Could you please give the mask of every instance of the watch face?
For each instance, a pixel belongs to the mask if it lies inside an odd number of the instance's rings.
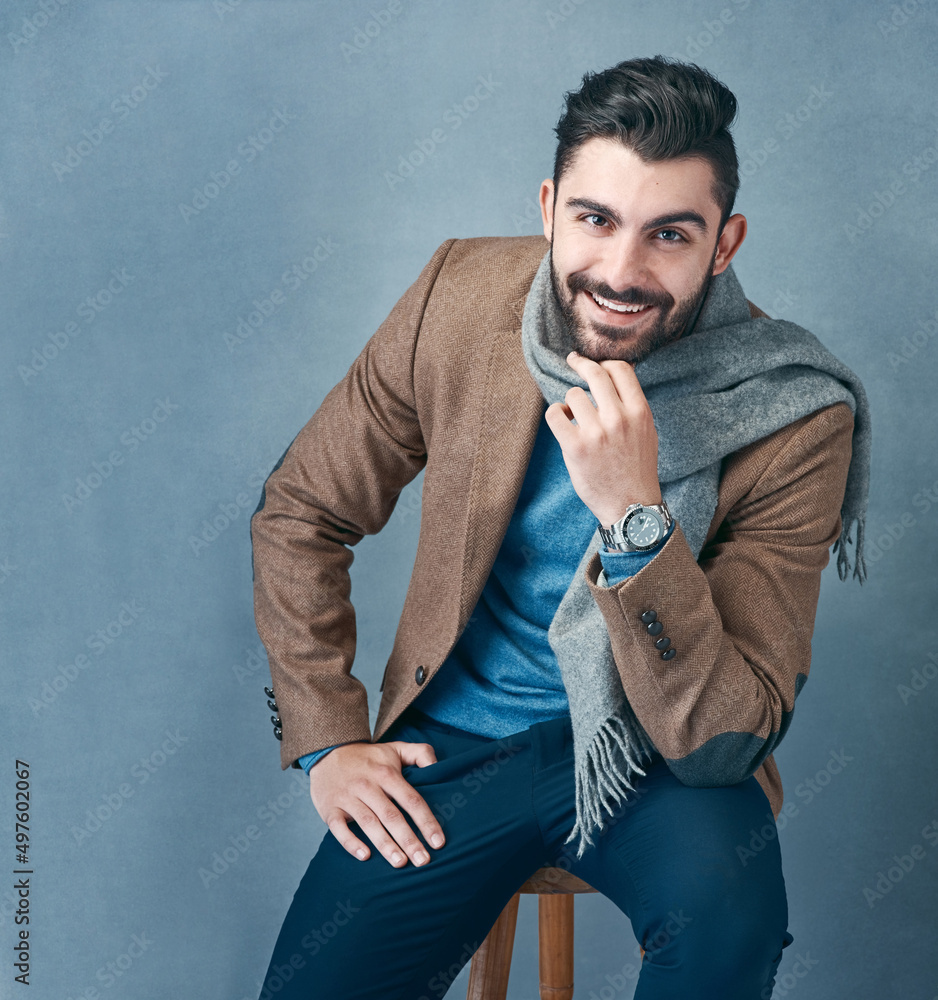
[[[625,535],[633,545],[646,547],[652,545],[659,540],[662,535],[662,522],[656,513],[646,510],[640,510],[631,517],[625,527]]]

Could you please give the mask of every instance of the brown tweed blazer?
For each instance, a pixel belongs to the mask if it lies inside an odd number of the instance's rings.
[[[524,300],[548,243],[541,237],[450,240],[443,244],[300,433],[267,481],[260,509],[252,516],[256,625],[267,652],[282,725],[281,766],[288,767],[304,754],[346,741],[379,739],[438,671],[472,614],[510,520],[534,443],[544,401],[523,360],[520,329]],[[695,560],[679,527],[641,572],[611,588],[597,587],[598,555],[587,568],[588,585],[605,619],[624,691],[646,731],[666,759],[684,759],[721,734],[752,734],[751,744],[771,748],[789,724],[797,692],[808,673],[820,578],[841,528],[840,511],[851,453],[852,413],[840,402],[803,418],[724,459],[717,509],[699,560]],[[401,489],[426,467],[417,556],[392,652],[386,667],[374,735],[370,730],[365,686],[351,674],[356,635],[348,572],[354,543],[386,525]],[[782,787],[772,755],[756,752],[747,773],[756,773],[777,818],[782,803]],[[654,607],[680,655],[670,662],[661,660],[639,616]]]

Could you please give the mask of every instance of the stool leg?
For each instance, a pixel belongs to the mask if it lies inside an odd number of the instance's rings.
[[[539,971],[541,1000],[572,1000],[574,989],[574,895],[570,893],[539,895]]]
[[[467,1000],[506,1000],[507,990],[520,895],[516,893],[506,905],[483,942],[471,960]]]

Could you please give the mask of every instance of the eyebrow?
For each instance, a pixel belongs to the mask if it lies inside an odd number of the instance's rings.
[[[642,227],[642,231],[649,231],[664,226],[685,223],[695,227],[703,234],[707,233],[708,227],[705,219],[696,211],[688,209],[665,214],[648,221]],[[566,202],[567,207],[584,209],[606,217],[617,226],[622,224],[621,216],[613,209],[588,199],[578,198],[569,198]]]

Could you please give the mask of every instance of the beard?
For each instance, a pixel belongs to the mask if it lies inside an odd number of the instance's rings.
[[[635,363],[643,360],[656,350],[678,339],[684,334],[689,322],[694,320],[710,286],[713,264],[717,250],[716,245],[710,262],[696,290],[678,301],[666,290],[652,291],[633,285],[617,292],[601,282],[592,281],[582,273],[574,273],[562,284],[555,269],[551,245],[550,272],[553,295],[562,316],[565,332],[578,353],[595,361],[618,360]],[[584,320],[577,312],[574,304],[579,291],[592,292],[606,299],[629,305],[646,305],[658,308],[658,314],[652,325],[637,335],[632,328]]]

